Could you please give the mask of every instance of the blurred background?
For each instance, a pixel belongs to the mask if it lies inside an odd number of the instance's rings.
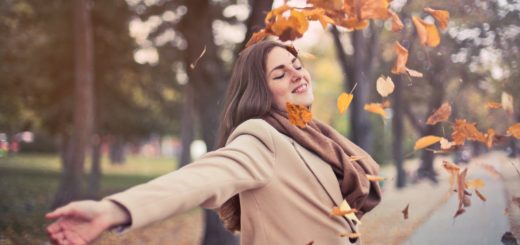
[[[0,244],[42,244],[46,242],[44,213],[56,207],[77,199],[98,199],[181,167],[207,151],[213,150],[223,98],[234,60],[252,34],[263,27],[266,13],[285,2],[269,0],[73,0],[2,0],[0,4],[0,191]],[[481,132],[490,127],[503,136],[509,126],[520,120],[520,101],[514,97],[520,93],[520,0],[486,0],[418,1],[394,0],[390,5],[399,15],[407,28],[399,33],[391,33],[389,21],[372,21],[369,27],[359,31],[330,27],[324,31],[319,23],[312,22],[306,34],[294,43],[313,79],[316,99],[312,108],[314,117],[331,125],[370,153],[394,178],[382,184],[400,189],[410,187],[425,179],[433,183],[439,182],[435,161],[439,156],[460,163],[490,151],[497,151],[514,158],[519,147],[513,137],[504,137],[490,149],[481,143],[468,142],[455,152],[439,155],[430,150],[413,151],[415,140],[426,135],[450,136],[451,124],[425,125],[426,118],[446,101],[454,108],[450,121],[460,118],[476,123]],[[120,237],[107,234],[98,242],[108,244],[128,243],[143,244],[236,244],[236,240],[224,231],[213,211],[196,209],[156,226]],[[411,16],[421,16],[432,22],[421,10],[426,7],[449,10],[451,17],[448,27],[441,35],[441,44],[435,48],[425,48],[417,44],[417,36],[412,27]],[[375,81],[380,75],[391,76],[396,86],[386,118],[363,111],[363,104],[382,101],[375,88]],[[423,79],[389,74],[395,60],[394,41],[399,41],[411,52],[407,67],[424,72]],[[346,114],[337,113],[336,100],[341,92],[348,91],[357,83],[353,102]],[[511,105],[511,109],[488,109],[488,101]],[[305,1],[289,1],[295,6],[305,6]],[[415,166],[407,169],[407,161]]]

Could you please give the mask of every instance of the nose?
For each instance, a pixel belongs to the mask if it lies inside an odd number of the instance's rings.
[[[302,78],[303,76],[300,71],[295,69],[296,68],[291,68],[290,70],[291,78],[291,82],[299,82]]]

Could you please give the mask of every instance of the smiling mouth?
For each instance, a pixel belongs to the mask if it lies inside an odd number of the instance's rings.
[[[300,94],[306,92],[308,87],[308,84],[306,83],[304,83],[300,85],[293,90],[292,89],[292,93]]]

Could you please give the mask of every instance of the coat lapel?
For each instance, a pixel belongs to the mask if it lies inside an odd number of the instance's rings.
[[[328,195],[332,200],[335,205],[339,207],[343,199],[341,193],[338,181],[330,165],[323,161],[323,160],[313,153],[291,140],[291,143],[295,149],[297,153],[301,159],[316,178]]]

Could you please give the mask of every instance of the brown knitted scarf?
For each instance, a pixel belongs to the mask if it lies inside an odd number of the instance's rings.
[[[374,208],[381,201],[381,191],[377,182],[370,182],[366,175],[377,175],[379,167],[377,163],[362,149],[343,136],[331,127],[314,119],[308,123],[306,127],[300,128],[290,123],[287,117],[287,113],[282,111],[275,110],[262,119],[266,121],[281,133],[286,135],[294,139],[299,144],[317,155],[331,166],[338,179],[340,188],[343,196],[351,207],[358,210],[357,216],[360,217],[365,213]],[[350,160],[350,156],[359,156],[363,158],[357,160]]]

